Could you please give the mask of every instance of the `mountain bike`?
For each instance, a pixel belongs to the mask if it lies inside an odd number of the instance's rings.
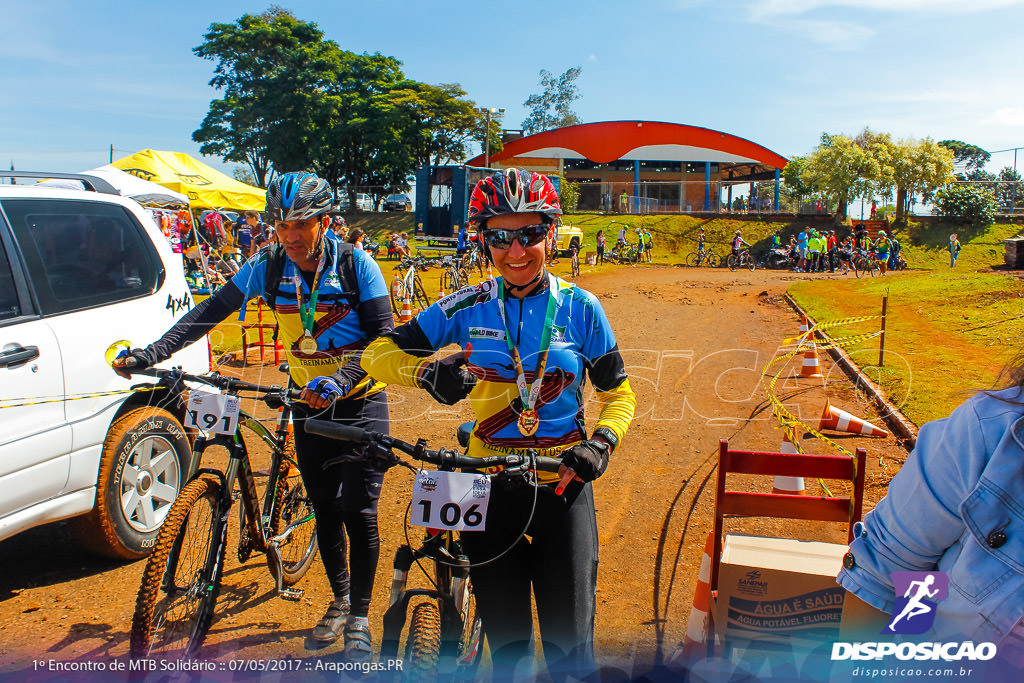
[[[642,250],[638,245],[628,241],[617,245],[609,254],[611,261],[618,263],[630,263],[634,264],[639,262]]]
[[[190,392],[186,424],[204,431],[195,441],[189,483],[182,489],[168,513],[143,573],[131,626],[130,653],[133,658],[195,658],[212,623],[224,567],[230,510],[236,496],[243,500],[238,551],[239,562],[245,562],[253,552],[264,553],[280,597],[298,601],[303,591],[291,588],[309,569],[317,552],[315,517],[300,477],[288,475],[296,460],[288,429],[291,413],[288,400],[297,398],[299,391],[276,386],[261,386],[214,373],[197,377],[179,370],[145,369],[134,373],[158,377],[159,384],[182,387],[184,382],[204,384],[224,391],[222,395]],[[244,426],[271,449],[271,460],[261,505],[243,431]],[[239,392],[256,392],[256,398],[272,408],[281,408],[274,433],[239,407]],[[226,449],[230,457],[226,472],[201,466],[204,452],[213,445]],[[144,472],[137,485],[143,485]],[[233,492],[237,480],[239,493]]]
[[[395,271],[404,271],[404,274],[396,273],[390,287],[390,298],[392,310],[395,315],[400,315],[405,300],[407,300],[425,310],[431,303],[427,295],[419,274],[419,270],[425,270],[426,266],[420,258],[405,258],[399,265],[395,266]]]
[[[397,656],[410,605],[416,598],[405,639],[404,672],[411,681],[428,680],[437,674],[462,680],[473,680],[483,651],[484,628],[476,610],[469,574],[471,564],[463,552],[455,530],[460,520],[468,527],[483,531],[486,522],[471,523],[482,518],[476,503],[467,506],[464,499],[441,504],[437,519],[450,528],[427,528],[425,539],[417,549],[408,541],[396,550],[389,606],[384,615],[380,660],[391,659]],[[401,465],[429,478],[432,471],[419,470],[394,454],[393,448],[417,460],[437,465],[439,471],[473,470],[477,477],[489,479],[494,485],[536,485],[536,471],[557,472],[561,463],[558,459],[537,456],[534,452],[477,458],[449,449],[428,450],[423,439],[412,444],[393,437],[355,427],[318,420],[306,420],[306,432],[344,441],[363,444],[362,452],[369,458],[378,458],[386,465]],[[408,588],[408,576],[414,561],[433,586],[425,589]],[[420,523],[426,522],[430,508],[421,500],[415,511],[411,501],[406,514],[421,516]],[[459,443],[466,448],[473,423],[466,423],[459,427]],[[494,466],[505,467],[499,473],[486,475],[475,471]],[[424,568],[421,559],[433,566]],[[343,456],[338,460],[348,460],[353,456]],[[476,480],[472,492],[478,491]]]
[[[851,259],[851,265],[857,278],[867,275],[873,278],[880,270],[877,258],[875,256],[875,252],[871,251],[866,254],[862,252],[855,253]]]
[[[571,249],[571,274],[573,278],[579,277],[580,273],[580,267],[579,260],[578,249]]]
[[[480,248],[476,242],[469,242],[466,252],[462,258],[461,269],[468,274],[472,269],[476,269],[481,279],[484,277],[484,259]]]
[[[450,255],[445,255],[442,260],[442,265],[444,269],[441,276],[441,288],[448,294],[452,293],[468,285],[468,272],[464,270],[456,259]]]
[[[727,264],[730,270],[734,271],[738,268],[747,268],[753,272],[757,266],[754,259],[750,254],[748,249],[741,249],[738,254],[730,254],[727,259]]]
[[[711,267],[717,267],[721,265],[721,258],[713,251],[713,247],[710,247],[706,250],[698,250],[687,255],[686,262],[688,265],[696,267],[705,264]]]

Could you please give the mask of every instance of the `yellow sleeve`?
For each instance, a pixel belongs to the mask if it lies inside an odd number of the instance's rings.
[[[597,398],[603,405],[595,428],[602,427],[610,429],[621,442],[634,416],[636,404],[636,397],[630,386],[628,378],[622,381],[618,386],[611,390],[597,393]]]
[[[395,341],[389,337],[383,336],[374,340],[363,350],[361,358],[361,367],[373,378],[386,383],[414,387],[419,386],[416,380],[422,367],[431,361],[407,353],[399,348]]]

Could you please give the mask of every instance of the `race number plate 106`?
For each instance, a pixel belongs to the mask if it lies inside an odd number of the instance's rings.
[[[187,407],[185,422],[185,427],[195,427],[205,431],[220,434],[233,434],[237,427],[240,408],[240,402],[237,396],[209,393],[193,390],[190,394]]]
[[[420,470],[417,474],[413,489],[410,523],[414,525],[449,530],[484,530],[490,491],[490,479],[483,474]]]

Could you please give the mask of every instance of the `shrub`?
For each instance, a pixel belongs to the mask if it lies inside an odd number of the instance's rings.
[[[936,205],[945,216],[975,227],[986,226],[993,223],[996,210],[996,201],[991,191],[987,189],[961,185],[955,185],[939,190],[936,196]]]

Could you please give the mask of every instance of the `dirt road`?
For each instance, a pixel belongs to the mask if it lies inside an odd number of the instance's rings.
[[[639,673],[670,654],[685,630],[699,563],[712,514],[714,479],[710,479],[720,437],[741,448],[777,450],[782,437],[758,379],[784,338],[796,334],[799,320],[780,298],[792,276],[778,272],[731,273],[727,270],[627,268],[581,278],[581,285],[599,296],[613,325],[638,397],[637,418],[606,474],[595,485],[601,546],[596,645],[602,661],[628,674]],[[124,659],[128,650],[128,630],[143,562],[123,565],[91,556],[73,543],[63,524],[53,524],[0,543],[0,674],[29,669],[35,659],[80,660]],[[319,561],[300,584],[306,594],[298,604],[274,596],[270,576],[257,557],[241,567],[230,550],[217,616],[207,642],[211,658],[322,657],[339,649],[312,650],[305,637],[330,599]],[[836,406],[864,416],[868,412],[848,381],[822,354],[824,380],[796,380],[797,365],[791,364],[777,393],[791,410],[813,426],[827,395]],[[453,443],[455,425],[469,417],[468,408],[444,409],[414,391],[392,388],[392,433],[409,440],[421,435],[436,445]],[[391,553],[403,538],[402,525],[412,480],[409,471],[390,472],[380,506],[382,552],[370,622],[377,635],[391,575]],[[865,446],[869,453],[867,509],[875,504],[906,453],[893,439],[840,438],[845,447]],[[747,531],[796,535],[807,539],[845,541],[844,527],[763,521],[736,526]],[[807,452],[831,452],[806,440]],[[264,380],[277,372],[264,368]]]

